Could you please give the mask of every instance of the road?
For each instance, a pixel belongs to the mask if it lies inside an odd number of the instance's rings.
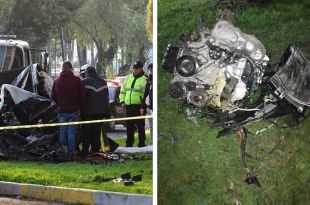
[[[10,197],[12,198],[6,197],[1,197],[0,195],[0,204],[10,205],[65,205],[64,203],[54,202],[39,201],[25,198],[17,197]]]
[[[111,137],[109,138],[113,139],[121,137],[126,137],[126,127],[125,127],[122,125],[115,125],[116,129],[115,127],[115,130],[107,133],[108,137]],[[149,129],[150,125],[149,127],[149,122],[147,119],[145,122],[145,129]]]
[[[116,125],[116,129],[113,131],[107,133],[108,137],[111,137],[109,138],[114,139],[122,137],[126,137],[126,128],[124,126],[120,125]]]

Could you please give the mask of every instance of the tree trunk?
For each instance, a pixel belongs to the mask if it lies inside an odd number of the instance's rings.
[[[69,43],[68,41],[68,53],[67,51],[68,55],[68,58],[71,63],[73,63],[74,48],[74,41],[70,41]]]
[[[87,48],[79,43],[77,43],[77,49],[78,53],[79,65],[80,67],[86,64],[87,62],[86,49]]]
[[[118,76],[125,76],[126,75],[128,70],[129,70],[131,65],[127,64],[123,65],[123,66],[119,68]]]
[[[138,55],[139,61],[140,61],[144,63],[146,61],[145,54],[145,50],[144,52],[145,48],[144,44],[140,47],[139,52],[139,57]]]
[[[133,60],[133,57],[131,52],[128,50],[131,50],[126,48],[128,47],[125,47],[125,52],[124,50],[125,54],[125,63],[126,61],[125,66],[127,64],[131,64]]]
[[[117,46],[115,45],[113,39],[108,46],[104,46],[102,41],[98,40],[100,41],[95,41],[97,48],[98,62],[97,60],[96,66],[97,70],[101,76],[106,77],[106,69],[107,65],[111,64],[116,52],[117,52]],[[107,49],[107,50],[104,49],[108,48]]]
[[[125,50],[124,52],[125,48],[125,45],[121,50],[121,67],[123,67],[125,62]]]
[[[106,65],[105,65],[103,52],[102,50],[98,48],[97,53],[98,61],[96,62],[96,66],[98,74],[103,77],[105,78],[106,76]]]
[[[97,52],[94,59],[94,63],[96,64],[98,60],[98,52]]]
[[[115,73],[118,73],[119,68],[118,59],[118,52],[115,53],[115,59],[114,57],[115,61]],[[113,69],[113,64],[112,67]]]
[[[96,65],[96,62],[94,52],[94,46],[92,43],[91,48],[91,66],[95,67],[94,66]]]

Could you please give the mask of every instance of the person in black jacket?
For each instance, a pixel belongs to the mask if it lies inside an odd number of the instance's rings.
[[[86,92],[86,98],[85,102],[82,107],[81,112],[81,118],[84,122],[84,120],[94,120],[101,119],[109,117],[109,95],[108,91],[107,82],[103,79],[99,78],[94,67],[90,66],[86,68],[86,78],[83,79],[82,82],[85,86]],[[89,148],[91,144],[91,153],[99,152],[101,145],[100,137],[103,124],[101,123],[94,123],[92,124],[86,124],[82,125],[81,129],[82,135],[82,148],[81,155],[85,156],[90,153]],[[103,136],[106,137],[106,129],[103,129]]]

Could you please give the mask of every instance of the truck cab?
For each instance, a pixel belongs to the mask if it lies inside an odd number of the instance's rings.
[[[36,63],[41,64],[43,70],[47,71],[47,58],[48,56],[46,50],[35,49],[31,49],[29,45],[26,41],[17,40],[15,35],[0,35],[0,86],[3,84],[11,84],[14,80],[22,70],[31,64]]]

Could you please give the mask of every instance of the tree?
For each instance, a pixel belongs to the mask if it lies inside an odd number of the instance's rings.
[[[152,42],[153,34],[153,2],[152,0],[148,0],[146,16],[146,21],[147,33],[149,41]]]
[[[10,30],[9,28],[10,26],[10,15],[12,12],[12,7],[14,7],[15,3],[15,1],[13,0],[0,0],[0,6],[1,4],[0,11],[0,33],[5,34],[9,34]]]
[[[65,57],[72,61],[74,44],[77,42],[79,60],[81,65],[86,63],[86,51],[91,48],[92,54],[92,65],[97,60],[97,69],[105,75],[107,65],[112,65],[112,61],[117,57],[117,52],[121,53],[121,59],[122,65],[129,64],[138,59],[145,61],[145,50],[149,48],[150,43],[147,39],[146,22],[146,8],[148,0],[129,0],[125,1],[121,0],[51,0],[47,1],[35,0],[0,0],[3,5],[0,10],[0,22],[2,21],[9,16],[7,11],[11,3],[12,7],[11,18],[11,30],[18,35],[18,38],[28,41],[32,47],[42,47],[47,45],[53,52],[51,54],[60,54],[59,50],[60,28],[62,28],[65,42]],[[93,54],[96,49],[97,55]]]
[[[146,21],[146,0],[137,0],[135,1],[128,1],[128,3],[124,5],[123,11],[123,15],[127,17],[120,25],[125,25],[119,34],[120,44],[125,51],[126,61],[130,63],[133,61],[138,60],[145,62],[145,50],[150,46],[150,42],[147,40]]]
[[[102,1],[92,0],[88,0],[84,7],[80,8],[78,13],[73,20],[73,22],[75,25],[75,30],[77,41],[82,45],[91,47],[93,43],[95,43],[97,50],[98,61],[97,66],[98,71],[105,75],[105,68],[108,63],[112,60],[116,51],[116,47],[111,30],[112,30],[110,20],[114,19],[109,18],[112,13],[116,11],[117,2],[118,3],[122,1],[118,0],[111,1],[113,0]]]
[[[116,53],[119,49],[126,54],[127,62],[131,62],[135,59],[138,59],[140,53],[140,59],[144,60],[144,51],[148,44],[146,34],[145,16],[146,6],[146,1],[144,0],[127,1],[117,0],[88,0],[86,4],[81,8],[79,10],[73,21],[76,25],[75,30],[77,41],[85,46],[90,47],[94,44],[96,45],[98,61],[97,64],[97,69],[100,71],[102,75],[105,75],[107,66],[112,64],[112,61],[115,57]]]
[[[11,17],[11,31],[17,34],[18,38],[21,38],[29,42],[32,46],[36,47],[40,47],[45,46],[52,37],[58,36],[59,32],[59,27],[69,22],[71,17],[74,15],[74,11],[83,5],[83,0],[68,1],[52,0],[47,1],[35,0],[15,0],[12,8]]]

